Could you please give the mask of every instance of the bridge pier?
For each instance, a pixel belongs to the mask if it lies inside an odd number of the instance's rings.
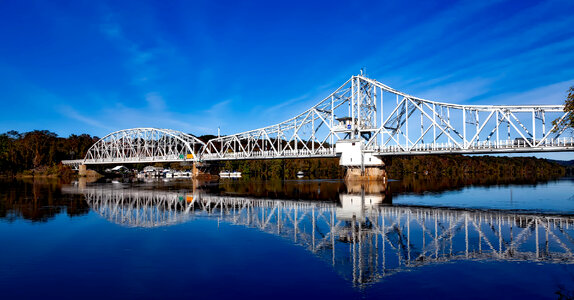
[[[211,180],[215,178],[210,172],[210,168],[209,165],[195,161],[192,165],[192,176],[194,179],[205,180]]]
[[[384,164],[380,166],[362,166],[364,167],[356,166],[346,166],[345,177],[345,181],[380,181],[387,182],[387,176],[386,171],[384,168]]]
[[[85,164],[80,164],[78,168],[78,174],[80,177],[84,177],[87,176],[87,168]]]
[[[383,160],[372,153],[363,151],[363,144],[361,140],[357,139],[353,139],[349,140],[341,140],[336,143],[336,152],[341,154],[339,165],[346,167],[345,178],[346,181],[381,181],[386,182],[387,178]]]

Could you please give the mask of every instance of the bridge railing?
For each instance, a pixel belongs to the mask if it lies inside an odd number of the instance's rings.
[[[306,150],[308,149],[288,150],[284,150],[278,153],[275,151],[265,151],[243,152],[212,153],[207,153],[202,155],[202,159],[207,161],[212,160],[224,160],[247,159],[260,159],[283,158],[294,158],[317,157],[336,157],[335,148],[323,148],[325,149]]]
[[[400,145],[394,145],[383,147],[373,147],[367,148],[367,151],[373,152],[377,152],[381,155],[396,154],[414,154],[422,152],[428,152],[471,153],[475,152],[479,153],[492,152],[530,152],[553,151],[561,150],[566,151],[574,150],[574,137],[565,137],[563,138],[550,139],[539,143],[535,143],[533,147],[527,141],[517,140],[487,141],[480,141],[470,144],[463,148],[458,145],[451,143],[439,143],[417,144],[407,149]]]
[[[162,162],[177,162],[186,161],[185,156],[181,155],[163,155],[164,156],[134,157],[110,157],[91,159],[87,159],[83,160],[83,164],[104,164],[125,163],[139,163]]]

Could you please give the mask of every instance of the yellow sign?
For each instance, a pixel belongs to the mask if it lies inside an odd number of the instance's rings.
[[[185,158],[189,159],[193,159],[193,154],[187,154],[187,157]]]
[[[192,203],[193,201],[193,196],[191,195],[186,195],[186,202],[188,203]]]

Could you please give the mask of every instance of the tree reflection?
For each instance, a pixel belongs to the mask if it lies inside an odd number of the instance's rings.
[[[84,197],[77,195],[62,194],[61,189],[63,182],[57,179],[25,179],[21,180],[9,180],[0,181],[0,213],[0,218],[6,219],[12,221],[21,218],[37,222],[45,222],[64,212],[70,217],[88,214],[90,210],[89,206],[86,202]]]

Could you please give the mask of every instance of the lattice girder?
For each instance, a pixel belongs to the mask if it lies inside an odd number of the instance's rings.
[[[574,140],[571,135],[562,137],[564,131],[546,123],[552,120],[563,120],[569,114],[563,111],[563,105],[461,105],[427,100],[409,95],[391,88],[375,80],[360,75],[352,77],[334,92],[314,106],[293,118],[268,127],[216,138],[209,141],[203,151],[202,160],[249,159],[336,156],[335,145],[338,141],[348,139],[361,140],[364,145],[361,150],[381,156],[403,154],[521,152],[574,151]]]
[[[182,132],[168,129],[146,128],[133,128],[114,132],[107,135],[95,143],[88,151],[84,159],[83,163],[87,164],[128,163],[169,162],[186,161],[198,161],[205,143],[193,136]]]

